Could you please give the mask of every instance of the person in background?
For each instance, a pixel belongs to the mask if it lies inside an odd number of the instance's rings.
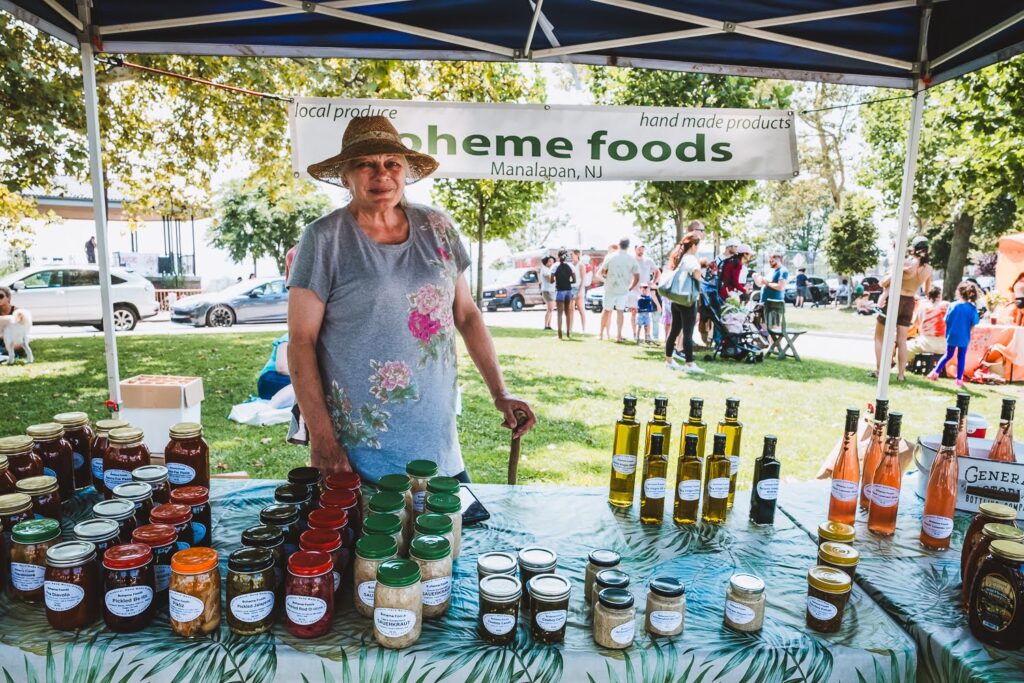
[[[740,273],[743,263],[737,252],[740,242],[735,238],[730,238],[725,241],[723,256],[718,265],[718,290],[721,301],[724,302],[732,292],[738,292],[741,296],[747,293],[745,285],[740,279]]]
[[[553,270],[552,277],[555,282],[556,291],[557,325],[559,339],[563,339],[562,330],[563,314],[566,320],[566,337],[571,339],[573,304],[574,300],[573,291],[573,285],[577,282],[574,269],[568,262],[569,256],[565,249],[561,249],[558,254],[559,265]]]
[[[930,264],[929,245],[927,238],[918,235],[912,242],[909,249],[909,255],[902,265],[903,274],[896,319],[897,381],[905,381],[905,373],[907,358],[907,342],[909,330],[913,317],[917,292],[925,285],[931,282],[934,271]],[[887,297],[892,295],[890,288],[892,277],[890,273],[880,283],[884,289],[878,304],[880,311],[877,317],[875,336],[876,369],[869,374],[873,377],[877,377],[882,359],[882,346],[886,317]]]
[[[850,304],[850,293],[851,295],[848,279],[843,278],[837,288],[836,297],[833,303],[833,308],[838,308],[841,302],[845,305]]]
[[[693,360],[693,333],[696,322],[697,312],[696,301],[693,305],[685,306],[672,301],[671,308],[672,327],[667,336],[665,349],[666,365],[670,370],[677,371],[681,370],[693,374],[701,374],[705,371],[698,367]],[[691,232],[686,234],[670,255],[665,269],[672,270],[679,269],[681,277],[692,277],[696,282],[698,292],[701,278],[701,267],[696,255],[700,242],[699,232]],[[685,364],[679,365],[674,358],[677,340],[682,333],[683,353]]]
[[[87,263],[92,264],[96,264],[96,255],[97,241],[95,236],[91,236],[85,244],[85,248]]]
[[[573,307],[578,314],[581,327],[581,332],[585,332],[585,300],[586,292],[590,285],[591,272],[587,267],[582,258],[580,249],[573,249],[571,253],[572,261],[572,265],[576,279],[573,289]]]
[[[806,268],[802,267],[798,269],[795,281],[796,290],[795,307],[802,307],[807,299],[811,299],[811,295],[808,286],[808,277],[806,274]]]
[[[555,261],[554,257],[548,256],[544,256],[541,261],[540,277],[541,283],[541,291],[542,297],[545,303],[546,311],[544,319],[544,330],[549,330],[553,329],[551,325],[553,313],[555,309],[556,297],[556,291],[553,274],[552,265]]]
[[[611,310],[616,311],[617,323],[616,343],[623,343],[623,330],[625,313],[629,308],[628,296],[637,286],[639,282],[639,269],[636,261],[628,251],[630,242],[629,238],[622,238],[619,243],[619,249],[606,260],[601,268],[601,274],[605,281],[604,292],[604,306],[609,315]]]
[[[874,315],[876,312],[876,307],[870,298],[870,294],[864,290],[863,286],[859,285],[854,289],[854,303],[858,315]]]
[[[10,316],[17,308],[13,303],[13,293],[10,287],[0,285],[0,316]],[[23,350],[20,345],[15,345],[15,349],[8,350],[4,347],[2,335],[0,335],[0,350],[5,355],[11,355],[12,353],[19,352]]]
[[[670,333],[673,321],[670,302],[666,299],[663,299],[663,302],[661,314],[661,322],[664,328],[664,333],[666,340]]]
[[[696,232],[702,242],[705,238],[706,227],[701,220],[694,219],[687,224],[687,232]]]
[[[970,342],[972,328],[979,323],[979,316],[975,303],[977,296],[976,288],[970,283],[962,282],[957,287],[958,301],[948,308],[945,318],[946,332],[945,336],[946,346],[945,353],[928,376],[929,380],[936,381],[944,372],[948,363],[956,352],[956,387],[963,387],[963,376],[965,369],[967,348]]]
[[[1010,288],[1010,292],[1013,300],[1013,316],[1012,321],[1014,325],[1024,326],[1024,272],[1021,272]]]
[[[749,298],[747,289],[747,285],[749,274],[748,264],[752,257],[752,250],[750,246],[744,243],[737,245],[736,252],[741,265],[738,277],[739,282],[743,285],[745,291],[741,295],[741,300],[745,301]]]
[[[279,391],[291,383],[287,360],[288,333],[286,333],[274,341],[270,357],[257,378],[257,394],[261,399],[270,400]]]
[[[927,297],[919,302],[915,311],[913,323],[917,328],[918,334],[908,341],[908,364],[912,363],[917,354],[943,354],[946,349],[946,331],[945,318],[949,304],[941,299],[941,291],[939,287],[934,286],[927,292]]]
[[[639,287],[640,292],[637,305],[637,328],[635,340],[639,345],[642,330],[645,343],[651,343],[652,321],[653,312],[658,309],[658,304],[655,298],[651,294],[651,285],[642,283]]]
[[[599,332],[599,340],[606,339],[611,339],[610,327],[611,315],[612,310],[605,289],[603,300]],[[618,252],[619,248],[618,243],[614,243],[609,245],[607,252],[600,266],[595,267],[593,274],[595,283],[603,287],[605,284],[605,279],[603,273],[604,266],[614,254]]]
[[[755,283],[762,287],[760,301],[775,301],[784,302],[784,291],[789,278],[789,274],[784,265],[781,250],[773,250],[769,255],[769,265],[772,270],[772,275],[770,279],[755,273]]]
[[[645,255],[645,245],[640,244],[635,247],[635,256],[637,264],[639,277],[638,282],[639,285],[650,284],[653,280],[655,283],[660,276],[660,270],[652,259]],[[630,303],[631,305],[631,326],[633,329],[634,338],[639,338],[639,332],[637,329],[637,320],[639,291],[639,287],[631,293]]]

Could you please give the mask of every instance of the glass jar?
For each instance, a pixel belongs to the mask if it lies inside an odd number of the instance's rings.
[[[103,493],[105,498],[110,499],[112,495],[112,490],[115,486],[132,481],[132,471],[138,467],[150,465],[150,453],[143,440],[144,436],[143,430],[133,427],[121,427],[111,430],[107,435],[108,444],[103,457]]]
[[[452,477],[436,476],[430,479],[427,484],[427,489],[428,495],[433,494],[443,494],[452,495],[458,498],[459,494],[460,482],[456,479]]]
[[[155,580],[153,552],[148,545],[141,543],[132,543],[114,546],[106,550],[101,559],[104,568],[103,589],[103,619],[108,628],[116,632],[135,632],[143,630],[152,622],[155,612]]]
[[[88,413],[75,411],[60,413],[53,417],[53,422],[60,424],[64,429],[64,438],[70,443],[72,450],[73,480],[75,489],[84,489],[92,484],[90,459],[93,436],[93,432],[89,424]]]
[[[210,479],[209,447],[203,437],[203,427],[200,423],[182,422],[172,426],[169,431],[169,442],[165,448],[164,459],[168,472],[171,491],[185,485],[210,487]]]
[[[6,455],[0,455],[0,495],[6,495],[16,492],[16,484],[17,480],[9,467],[9,462]]]
[[[343,537],[343,541],[346,547],[350,549],[354,546],[355,539],[361,534],[361,513],[356,495],[351,490],[327,490],[322,493],[319,501],[320,507],[342,510],[347,514],[347,526],[346,533]]]
[[[33,519],[31,498],[23,494],[15,493],[0,495],[0,563],[0,587],[8,585],[11,559],[10,555],[13,527],[19,523]]]
[[[397,558],[397,546],[393,537],[385,535],[366,535],[357,540],[353,572],[354,576],[354,605],[358,613],[367,618],[373,618],[374,600],[377,570],[384,561]]]
[[[132,481],[116,486],[112,491],[112,499],[125,500],[133,503],[135,510],[136,525],[141,526],[150,523],[150,515],[154,505],[151,486],[147,483]]]
[[[298,525],[299,519],[299,512],[297,507],[289,504],[272,504],[263,508],[260,513],[260,523],[280,529],[284,537],[283,546],[284,555],[287,557],[298,551],[300,530]]]
[[[329,631],[334,614],[334,582],[331,576],[333,561],[327,553],[314,551],[298,551],[289,558],[285,592],[285,626],[292,635],[299,638],[314,638],[324,635]]]
[[[284,579],[287,569],[287,558],[284,552],[284,533],[280,528],[267,525],[257,525],[244,530],[241,535],[241,544],[246,547],[263,548],[270,550],[274,557],[274,573],[275,577],[274,590],[278,592],[279,596],[283,595]]]
[[[983,642],[1004,650],[1019,650],[1024,644],[1024,610],[1021,605],[1024,600],[1024,544],[1007,540],[994,540],[990,546],[990,551],[980,566],[972,587],[970,606],[969,624],[972,634]]]
[[[264,548],[243,547],[232,552],[228,560],[227,585],[227,622],[232,633],[245,636],[266,633],[272,629],[275,618],[275,559],[271,550]]]
[[[402,649],[415,643],[421,634],[422,624],[422,587],[419,567],[415,561],[397,559],[382,562],[377,571],[374,595],[373,626],[374,638],[380,646],[391,649]]]
[[[849,575],[851,581],[855,579],[856,571],[859,561],[859,551],[847,544],[831,541],[819,545],[818,556],[818,564],[835,568],[845,572]]]
[[[807,575],[808,587],[806,606],[806,624],[810,629],[823,633],[835,633],[839,631],[847,602],[852,588],[852,578],[843,570],[828,566],[816,565],[809,570]]]
[[[479,584],[479,616],[477,626],[478,633],[485,642],[494,645],[509,645],[515,642],[519,611],[519,604],[522,593],[522,586],[517,577],[505,574],[491,574],[481,577]]]
[[[612,588],[627,590],[630,584],[630,577],[625,573],[617,569],[608,569],[600,571],[596,574],[591,597],[591,604],[596,604],[598,595],[603,589]]]
[[[518,566],[516,558],[510,553],[500,552],[488,552],[478,556],[477,561],[477,568],[478,580],[482,581],[486,576],[497,575],[516,576]]]
[[[178,551],[172,558],[169,588],[169,611],[172,630],[179,635],[189,637],[210,634],[217,630],[221,621],[219,558],[217,552],[211,548],[196,547]]]
[[[292,505],[298,508],[300,517],[299,522],[300,530],[305,531],[308,527],[308,515],[313,509],[312,494],[307,486],[303,484],[293,484],[289,483],[276,487],[274,494],[275,502]]]
[[[154,560],[154,576],[155,602],[157,606],[167,605],[168,600],[168,594],[171,572],[171,564],[174,554],[178,551],[177,544],[177,533],[173,526],[152,523],[136,529],[132,535],[132,542],[145,544],[151,548]]]
[[[309,490],[312,495],[312,503],[314,508],[318,506],[319,496],[323,489],[323,476],[318,468],[307,466],[292,468],[288,473],[287,478],[288,483],[305,485]]]
[[[33,451],[33,439],[25,434],[0,438],[0,455],[7,456],[9,470],[17,480],[35,476],[44,475],[42,459]]]
[[[1016,527],[1016,512],[1014,508],[1003,504],[986,502],[979,505],[979,510],[970,523],[964,535],[961,551],[961,579],[964,579],[969,559],[976,544],[980,543],[984,526],[991,523],[1008,525]],[[963,582],[967,589],[971,589],[969,583]],[[965,608],[968,600],[964,600]]]
[[[454,545],[453,527],[450,518],[446,515],[425,512],[417,516],[414,526],[414,538],[423,535],[434,535],[441,536],[447,539],[450,545]]]
[[[380,514],[392,514],[399,518],[402,529],[402,541],[399,545],[399,555],[407,556],[408,541],[412,539],[406,532],[409,521],[409,513],[403,493],[382,490],[371,498],[369,504],[369,515]]]
[[[342,559],[347,563],[350,556],[351,543],[346,547],[345,542],[350,536],[348,528],[348,517],[345,510],[336,508],[319,508],[312,511],[309,518],[309,530],[323,529],[337,531],[342,540],[344,553]]]
[[[361,479],[357,472],[341,472],[327,475],[324,480],[325,491],[348,491],[352,493],[356,501],[354,510],[345,508],[349,515],[349,526],[352,531],[354,540],[361,535],[362,521],[365,517],[365,505],[369,502],[363,500],[361,489]]]
[[[68,541],[53,545],[47,550],[44,589],[47,621],[52,629],[65,631],[82,628],[99,619],[99,587],[96,569],[96,550],[91,543],[79,541]]]
[[[406,466],[406,473],[410,481],[413,504],[412,514],[414,523],[417,515],[425,512],[425,500],[427,493],[426,489],[428,481],[438,473],[438,467],[435,462],[425,459],[411,460]]]
[[[733,575],[730,579],[726,595],[724,622],[725,626],[740,632],[755,632],[761,630],[763,623],[765,607],[765,582],[755,575],[739,573]]]
[[[565,634],[571,585],[567,579],[556,574],[548,573],[532,577],[527,584],[527,591],[530,595],[529,610],[532,636],[536,642],[551,644],[563,642]]]
[[[13,596],[25,602],[35,603],[43,601],[46,564],[46,554],[50,548],[60,542],[60,524],[54,519],[33,519],[15,524],[12,534],[10,576]]]
[[[170,493],[172,503],[189,507],[191,512],[192,545],[212,547],[212,511],[209,502],[209,490],[204,486],[181,486]]]
[[[397,550],[399,556],[407,556],[407,547],[402,532],[400,516],[393,514],[371,513],[364,522],[364,536],[381,535],[386,536],[394,540],[396,544]]]
[[[410,558],[419,565],[422,594],[422,618],[427,619],[441,617],[447,612],[451,602],[452,582],[452,570],[451,545],[448,539],[435,535],[424,535],[414,539],[410,545]]]
[[[853,526],[839,522],[827,521],[818,526],[818,538],[817,543],[819,546],[828,541],[843,543],[852,546],[855,540],[855,530]]]
[[[103,483],[104,459],[106,450],[109,445],[109,432],[114,429],[130,427],[127,421],[115,419],[107,419],[96,421],[90,452],[90,467],[92,483],[96,491],[101,494],[106,495],[106,490]]]
[[[653,636],[673,636],[683,632],[686,604],[685,586],[675,578],[667,577],[655,577],[650,582],[646,599],[645,613],[645,627],[647,632]]]
[[[119,527],[119,540],[122,544],[131,542],[132,534],[137,527],[135,516],[135,508],[134,503],[125,500],[111,499],[96,503],[92,508],[93,518],[111,520],[117,523]]]
[[[990,545],[997,540],[1005,540],[1017,542],[1024,542],[1024,531],[1008,524],[996,523],[987,523],[982,529],[980,539],[972,544],[971,555],[967,560],[965,569],[962,578],[962,591],[961,595],[964,610],[968,612],[971,592],[974,580],[983,562],[990,552]]]
[[[19,480],[16,485],[17,492],[27,495],[32,499],[33,514],[37,518],[46,518],[59,520],[63,519],[63,513],[59,491],[59,484],[55,477],[48,475],[42,475]]]
[[[453,525],[453,558],[458,558],[461,548],[462,525],[461,500],[457,495],[443,494],[431,494],[427,496],[426,510],[429,512],[449,515]]]
[[[595,549],[588,554],[588,561],[585,571],[585,581],[584,596],[585,600],[588,605],[592,603],[594,582],[598,572],[603,570],[617,567],[621,560],[621,556],[615,551],[604,549]]]
[[[365,481],[362,481],[360,485],[360,493],[359,497],[362,515],[362,519],[365,520],[370,513],[369,508],[369,503],[373,496],[380,492],[378,488],[375,485]]]
[[[96,559],[98,583],[101,588],[105,578],[106,571],[103,566],[103,558],[106,550],[119,544],[119,538],[120,528],[116,521],[105,519],[91,519],[76,524],[73,528],[72,533],[75,540],[92,543],[96,549]]]
[[[341,536],[337,531],[330,529],[313,529],[303,532],[300,536],[300,549],[304,551],[315,551],[324,553],[330,556],[332,561],[331,571],[335,595],[338,596],[341,582],[341,578],[346,566],[345,561],[342,557],[342,541]]]
[[[176,546],[179,551],[193,547],[194,543],[191,507],[174,503],[170,503],[154,507],[150,515],[151,523],[172,526],[175,530],[177,535]]]
[[[389,474],[383,476],[378,480],[377,484],[381,492],[388,492],[395,493],[401,496],[403,500],[405,514],[403,518],[403,532],[407,544],[412,539],[413,531],[412,523],[415,515],[413,496],[411,488],[411,480],[407,474]]]
[[[519,579],[525,588],[522,598],[524,610],[529,610],[531,599],[529,589],[529,583],[532,578],[541,574],[554,573],[557,565],[557,556],[555,552],[549,549],[537,546],[532,546],[521,549],[518,553]],[[428,505],[434,499],[432,495],[428,499]]]
[[[165,504],[170,502],[170,489],[167,468],[161,465],[150,465],[137,468],[131,472],[133,481],[145,483],[149,484],[152,490],[152,500],[154,504]]]
[[[610,649],[626,649],[632,645],[635,637],[635,616],[634,598],[627,590],[615,588],[607,588],[599,592],[594,610],[593,639],[598,645]]]
[[[69,500],[73,495],[75,488],[73,454],[71,443],[64,438],[64,429],[60,424],[52,422],[28,426],[25,433],[33,439],[33,450],[43,463],[43,474],[56,478],[58,486],[58,492],[61,500]]]

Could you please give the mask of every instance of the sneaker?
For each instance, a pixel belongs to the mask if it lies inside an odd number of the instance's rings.
[[[683,370],[688,373],[695,374],[704,374],[706,371],[698,367],[694,362],[690,362],[683,366]]]
[[[683,366],[677,363],[673,360],[667,360],[666,365],[667,369],[678,372],[683,370]]]
[[[937,381],[939,377],[937,372],[931,371],[926,377],[928,380],[933,381]]]
[[[684,362],[686,361],[685,356],[684,354],[677,350],[673,350],[673,357],[674,359],[679,361]]]
[[[964,386],[964,382],[963,379],[957,379],[955,382],[955,387],[960,388]]]

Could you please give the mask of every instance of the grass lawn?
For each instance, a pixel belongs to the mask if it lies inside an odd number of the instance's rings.
[[[802,308],[796,308],[790,304],[786,306],[786,316],[787,324],[795,328],[809,330],[866,336],[870,337],[874,335],[876,320],[875,316],[862,316],[857,314],[855,308],[842,308],[835,309],[830,306],[826,307],[812,308],[808,305]]]
[[[665,371],[656,349],[588,340],[561,342],[539,331],[494,328],[493,333],[510,388],[531,402],[539,416],[539,424],[524,440],[519,482],[606,486],[613,422],[619,417],[622,395],[633,391],[641,400],[640,418],[649,419],[655,394],[668,395],[671,420],[676,426],[685,418],[689,396],[705,398],[705,420],[713,427],[723,413],[726,396],[740,397],[744,431],[740,487],[748,483],[763,434],[777,434],[784,478],[813,478],[822,459],[840,436],[846,406],[862,406],[873,397],[874,385],[862,369],[819,361],[768,360],[756,367],[729,362],[703,363],[709,374],[696,378]],[[205,384],[204,423],[215,467],[226,471],[246,470],[253,478],[283,478],[288,469],[305,461],[306,450],[285,443],[286,425],[261,428],[237,425],[225,419],[232,404],[245,400],[255,389],[255,379],[278,332],[119,338],[122,377],[143,374],[202,375]],[[102,338],[40,339],[33,344],[37,362],[32,365],[0,366],[0,398],[4,407],[4,434],[15,434],[64,410],[85,410],[94,420],[104,418],[105,380]],[[459,426],[463,450],[473,479],[482,482],[504,483],[509,441],[483,385],[463,350],[460,361],[464,411]],[[904,412],[904,435],[939,432],[943,408],[953,403],[953,382],[933,384],[916,377],[891,391],[892,409]],[[1000,397],[1019,394],[1019,388],[971,387],[973,409],[996,421]],[[673,435],[672,454],[678,447],[678,431]]]

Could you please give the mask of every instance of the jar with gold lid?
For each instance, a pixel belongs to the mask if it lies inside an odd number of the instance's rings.
[[[835,568],[845,572],[849,575],[851,580],[855,579],[856,571],[859,560],[859,551],[847,544],[831,541],[819,545],[818,558],[818,564]]]
[[[16,484],[17,480],[10,468],[8,459],[6,455],[0,455],[0,495],[12,494],[16,492]]]
[[[33,439],[33,450],[40,458],[43,464],[43,474],[53,477],[57,480],[59,493],[61,500],[70,500],[75,490],[74,479],[73,453],[71,443],[64,438],[64,429],[62,425],[54,422],[30,425],[26,430],[26,434]]]
[[[172,426],[169,431],[169,441],[164,452],[165,464],[168,470],[171,489],[183,486],[203,486],[209,488],[210,480],[209,448],[203,437],[203,428],[200,423],[182,422]]]
[[[834,633],[839,631],[848,599],[852,589],[852,579],[844,570],[822,565],[815,565],[807,573],[808,587],[805,618],[808,627],[822,633]]]
[[[0,455],[7,456],[9,469],[17,480],[34,476],[44,475],[42,459],[33,451],[33,439],[27,435],[18,435],[0,438]]]
[[[116,419],[105,419],[96,422],[90,452],[90,467],[92,483],[96,491],[101,494],[107,493],[103,483],[104,455],[109,443],[108,435],[113,429],[129,427],[130,425],[127,421]]]
[[[132,481],[132,471],[139,467],[150,465],[150,453],[144,442],[144,431],[135,427],[122,427],[111,430],[107,436],[108,445],[104,454],[103,471],[104,495],[108,499],[112,498],[112,491],[115,486]]]
[[[31,497],[18,493],[0,494],[0,533],[2,533],[2,541],[0,541],[0,587],[8,584],[10,565],[10,554],[13,526],[33,518]]]
[[[831,541],[853,545],[856,535],[854,527],[844,523],[832,521],[828,521],[819,525],[818,530],[818,545]]]
[[[970,555],[967,559],[965,569],[962,576],[962,598],[964,611],[968,611],[971,592],[974,580],[981,565],[990,552],[991,544],[996,541],[1003,540],[1018,542],[1024,542],[1024,531],[1008,524],[998,523],[987,523],[982,529],[980,540],[972,544]]]
[[[991,543],[988,554],[981,565],[972,586],[969,616],[970,632],[981,641],[998,648],[1008,650],[1019,650],[1024,644],[1024,609],[1020,608],[1024,600],[1024,544],[1007,540],[996,540]]]
[[[90,427],[87,413],[79,411],[59,413],[53,417],[53,422],[63,425],[64,431],[64,437],[71,446],[75,489],[83,489],[91,485],[92,481],[90,468],[91,446],[93,438],[93,432]]]
[[[44,475],[35,477],[31,477],[18,481],[16,487],[18,492],[29,496],[32,500],[33,513],[36,518],[46,518],[55,519],[59,521],[63,518],[63,514],[57,479],[53,476]]]
[[[1007,505],[999,503],[986,502],[980,504],[978,512],[971,521],[964,535],[961,551],[961,578],[964,578],[968,563],[974,548],[982,539],[982,529],[989,523],[1017,526],[1015,509]],[[969,591],[970,586],[962,581]]]

